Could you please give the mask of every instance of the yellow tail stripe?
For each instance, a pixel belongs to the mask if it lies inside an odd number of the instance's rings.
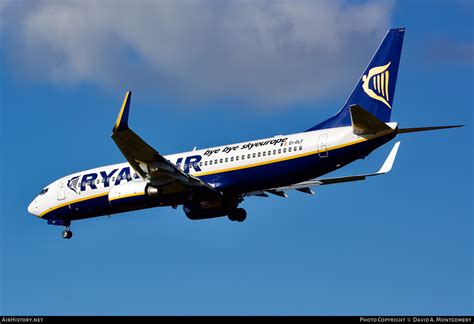
[[[378,75],[376,76],[377,80],[377,86],[379,94],[381,92],[380,81],[380,75]]]
[[[385,96],[385,87],[384,85],[385,81],[385,77],[384,79],[385,74],[383,72],[381,75],[381,84],[382,96]]]

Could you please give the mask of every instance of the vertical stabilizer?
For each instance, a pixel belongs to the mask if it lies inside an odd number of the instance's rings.
[[[320,129],[344,126],[351,126],[351,121],[350,106],[357,105],[362,107],[382,122],[389,122],[392,109],[401,53],[405,30],[404,28],[398,28],[389,30],[373,57],[369,64],[358,81],[352,93],[347,101],[340,111],[336,115],[306,131],[310,131]]]

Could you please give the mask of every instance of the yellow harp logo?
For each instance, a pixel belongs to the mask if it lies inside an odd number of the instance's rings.
[[[369,96],[374,99],[382,102],[386,105],[391,109],[389,102],[388,104],[389,96],[388,90],[389,82],[389,73],[388,68],[392,62],[390,62],[385,65],[376,67],[370,69],[367,75],[363,75],[362,80],[363,82],[362,87],[365,93]],[[373,89],[369,87],[372,79]]]

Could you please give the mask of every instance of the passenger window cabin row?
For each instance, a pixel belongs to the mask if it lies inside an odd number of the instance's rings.
[[[207,160],[192,164],[189,166],[198,167],[207,166],[220,164],[243,160],[249,160],[257,158],[269,156],[289,153],[293,152],[302,151],[304,146],[293,146],[270,150],[233,156],[224,158]]]
[[[262,157],[283,154],[300,151],[304,148],[300,145],[301,146],[292,146],[288,147],[258,152],[239,155],[223,158],[218,159],[202,161],[189,166],[199,167],[211,165],[215,165],[223,163],[227,163],[242,160],[249,160]],[[116,180],[125,180],[123,179],[131,180],[133,175],[124,175],[120,177],[111,177],[107,178],[109,185],[113,185]],[[105,178],[100,178],[102,179],[90,180],[85,182],[86,185],[105,183]],[[77,185],[78,188],[82,187],[80,181]],[[133,177],[137,179],[137,174],[134,172]]]

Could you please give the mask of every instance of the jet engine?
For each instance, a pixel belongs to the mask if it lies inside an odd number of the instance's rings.
[[[219,217],[227,215],[229,211],[233,206],[229,206],[229,204],[225,204],[222,200],[214,200],[213,201],[191,202],[183,205],[183,210],[188,218],[192,220],[206,219],[211,218]]]
[[[144,181],[138,182],[133,181],[125,184],[118,185],[111,188],[108,195],[108,199],[111,206],[120,207],[128,204],[132,202],[135,203],[146,202],[152,197],[159,197],[159,190],[148,183]]]
[[[183,210],[188,218],[192,220],[198,220],[218,217],[227,216],[232,220],[236,220],[241,221],[245,220],[246,215],[245,211],[241,208],[237,209],[238,201],[231,201],[213,200],[215,201],[192,202],[183,204]]]

